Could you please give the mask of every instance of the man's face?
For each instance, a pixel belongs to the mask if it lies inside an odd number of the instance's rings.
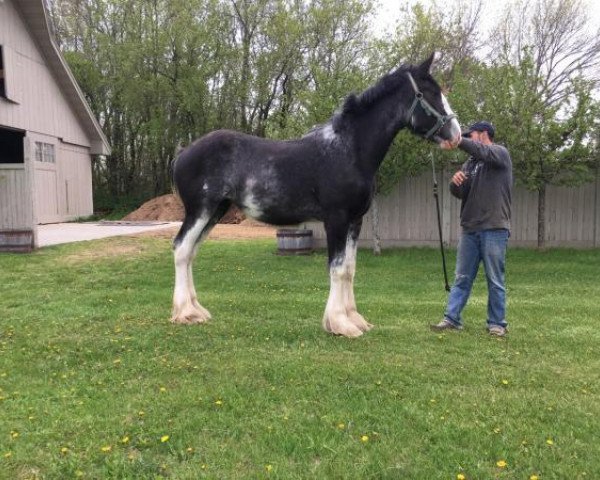
[[[484,143],[485,139],[486,135],[487,136],[486,132],[474,131],[469,134],[469,138],[474,141],[482,143]]]

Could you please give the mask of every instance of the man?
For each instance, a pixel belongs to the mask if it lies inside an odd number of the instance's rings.
[[[507,333],[505,290],[505,254],[510,231],[512,176],[512,162],[509,153],[505,147],[494,143],[495,129],[490,122],[480,121],[473,124],[462,136],[457,147],[471,155],[459,171],[453,175],[450,185],[450,191],[456,197],[462,200],[460,217],[462,230],[458,246],[455,281],[451,289],[443,320],[437,324],[430,326],[433,331],[460,330],[463,326],[461,313],[468,300],[480,263],[484,264],[488,288],[487,329],[491,335],[502,337]],[[455,148],[452,142],[444,142],[441,146],[445,149]]]

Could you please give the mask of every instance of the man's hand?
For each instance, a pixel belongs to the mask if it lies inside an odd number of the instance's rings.
[[[463,171],[457,171],[453,176],[451,181],[454,185],[459,186],[461,186],[465,181],[467,177]]]
[[[442,149],[446,150],[450,150],[454,149],[458,147],[460,143],[462,138],[460,132],[457,137],[455,139],[451,140],[445,140],[443,141],[439,144]]]

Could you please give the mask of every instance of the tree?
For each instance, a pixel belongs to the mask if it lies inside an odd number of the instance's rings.
[[[507,142],[513,156],[517,182],[538,193],[538,246],[543,247],[545,239],[545,203],[547,186],[565,184],[576,185],[589,181],[597,163],[591,136],[596,121],[597,107],[591,95],[600,78],[597,68],[600,63],[600,35],[589,33],[590,25],[583,4],[578,0],[536,0],[533,5],[520,3],[508,8],[492,37],[493,66],[504,65],[505,79],[515,80],[511,87],[497,90],[508,96],[499,102],[486,102],[488,111],[495,111],[497,116],[503,115],[509,138]],[[487,95],[503,83],[488,76]],[[501,103],[511,106],[509,111]]]

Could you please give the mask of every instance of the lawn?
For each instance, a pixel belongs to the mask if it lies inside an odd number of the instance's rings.
[[[427,324],[440,320],[445,300],[438,250],[410,249],[387,251],[380,257],[360,251],[355,291],[360,311],[377,327],[357,340],[331,336],[321,330],[320,321],[329,288],[324,252],[305,257],[278,257],[274,240],[208,241],[201,250],[194,269],[201,301],[213,314],[213,322],[202,326],[179,326],[168,323],[174,271],[168,239],[124,237],[48,248],[30,255],[0,254],[0,478],[5,479],[246,479],[600,479],[600,251],[549,250],[544,252],[510,249],[508,261],[509,337],[501,340],[485,334],[486,289],[481,274],[465,314],[466,328],[460,333],[431,334]]]

